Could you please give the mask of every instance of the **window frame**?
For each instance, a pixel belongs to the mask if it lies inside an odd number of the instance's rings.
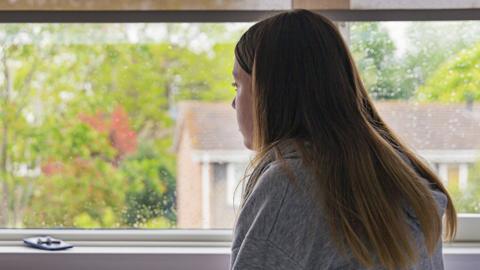
[[[51,235],[73,243],[78,246],[109,246],[194,247],[229,247],[232,239],[232,230],[202,229],[183,230],[177,229],[163,229],[159,230],[145,229],[129,229],[125,230],[107,229],[0,229],[0,246],[17,246],[21,244],[20,240],[28,236],[37,235]],[[252,22],[286,10],[256,10],[194,11],[142,11],[0,11],[0,23],[140,23],[197,22],[201,23],[218,22]],[[401,10],[396,9],[380,10],[322,10],[317,12],[337,22],[364,21],[439,21],[474,20],[480,21],[480,9],[435,9]],[[459,214],[457,236],[454,242],[480,242],[480,214]]]
[[[179,11],[171,10],[127,10],[95,11],[91,10],[67,11],[56,11],[34,10],[23,11],[17,10],[0,10],[0,23],[116,23],[179,22],[213,22],[253,22],[261,19],[288,10],[183,10]],[[394,9],[372,10],[313,10],[335,21],[424,21],[473,20],[480,20],[480,8],[474,8],[472,9]]]
[[[76,246],[105,246],[172,247],[229,247],[233,238],[233,233],[232,229],[0,229],[0,246],[18,246],[19,240],[36,235],[50,235],[72,243]],[[480,242],[480,234],[478,229],[480,226],[480,214],[459,214],[458,219],[458,229],[455,242]]]

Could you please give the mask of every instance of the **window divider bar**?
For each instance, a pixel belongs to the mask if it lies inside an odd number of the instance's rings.
[[[81,242],[85,243],[89,242],[104,243],[120,243],[130,242],[134,244],[137,242],[150,243],[154,246],[159,244],[169,246],[173,244],[181,246],[190,246],[194,245],[203,246],[227,246],[232,240],[232,229],[0,229],[0,246],[3,242],[16,241],[20,241],[24,238],[33,236],[48,235],[61,239],[68,242]],[[465,214],[461,213],[458,217],[458,230],[456,238],[454,242],[480,242],[480,232],[478,229],[480,226],[480,214]]]
[[[175,23],[182,22],[250,22],[257,21],[265,17],[284,11],[285,10],[201,10],[179,11],[166,10],[162,11],[135,11],[131,10],[113,11],[6,11],[4,10],[0,12],[0,23],[116,23],[167,22]],[[326,16],[335,21],[437,21],[460,20],[480,20],[480,9],[385,9],[383,10],[317,10],[317,12]]]

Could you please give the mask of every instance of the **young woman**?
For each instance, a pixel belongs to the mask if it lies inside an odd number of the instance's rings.
[[[456,214],[448,193],[432,170],[395,136],[378,114],[361,81],[351,56],[336,27],[326,18],[305,10],[297,10],[277,15],[255,24],[240,39],[235,50],[234,74],[236,93],[232,105],[236,111],[239,128],[246,146],[256,152],[243,193],[241,208],[235,226],[230,269],[238,270],[249,269],[285,270],[306,269],[443,269],[442,254],[442,215],[446,213],[446,238],[453,237],[456,225]]]

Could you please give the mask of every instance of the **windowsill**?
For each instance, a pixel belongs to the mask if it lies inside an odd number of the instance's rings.
[[[443,254],[480,254],[480,242],[456,242],[452,243],[447,243],[443,245]]]
[[[232,238],[232,230],[25,230],[21,230],[0,230],[1,239],[0,244],[0,264],[2,270],[13,269],[17,270],[28,269],[58,269],[81,270],[87,269],[118,270],[151,270],[227,270],[230,263],[230,249]],[[444,260],[447,270],[477,270],[480,263],[480,242],[471,237],[472,241],[461,241],[444,244]],[[74,245],[74,248],[63,251],[47,251],[30,248],[25,246],[20,239],[34,235],[50,235],[64,240]],[[477,234],[475,227],[479,219],[477,215],[473,222],[466,222],[467,226],[464,230],[464,238]]]
[[[39,250],[19,245],[11,246],[4,246],[0,241],[0,265],[2,270],[45,269],[61,269],[78,270],[91,269],[114,270],[199,270],[227,270],[230,262],[230,247],[183,247],[127,246],[121,246],[119,243],[118,246],[76,246],[68,250],[60,251],[49,251]]]

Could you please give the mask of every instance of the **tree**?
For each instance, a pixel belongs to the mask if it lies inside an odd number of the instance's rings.
[[[395,55],[395,45],[393,41],[390,37],[388,31],[381,26],[379,22],[370,22],[366,23],[358,23],[352,24],[350,31],[351,50],[359,69],[364,83],[367,89],[374,99],[407,99],[411,96],[414,89],[405,88],[401,86],[402,78],[402,73],[397,59]]]
[[[36,125],[34,113],[36,96],[33,85],[42,69],[43,59],[52,54],[52,50],[42,48],[38,45],[20,43],[39,39],[44,33],[43,29],[24,25],[12,24],[3,26],[3,30],[0,34],[0,121],[0,173],[1,193],[0,226],[19,226],[33,190],[32,179],[38,173],[35,169],[38,165],[38,147],[44,130]],[[19,34],[23,34],[23,40],[19,38]]]
[[[0,134],[7,147],[2,148],[6,162],[2,176],[2,200],[7,207],[2,211],[3,225],[9,227],[136,227],[175,226],[175,156],[171,151],[175,105],[181,99],[224,100],[233,98],[234,91],[229,91],[234,43],[223,27],[206,28],[202,25],[191,28],[173,24],[168,30],[188,29],[189,37],[215,35],[221,38],[201,50],[192,50],[188,38],[176,42],[154,40],[149,43],[132,43],[121,25],[35,25],[25,41],[12,40],[21,31],[25,31],[25,25],[12,25],[7,50],[4,54],[4,79],[0,80],[3,102],[1,120],[8,128]],[[22,166],[27,167],[28,175],[19,175]],[[148,35],[146,26],[139,35]],[[82,35],[91,39],[83,41]]]
[[[417,95],[419,100],[436,100],[446,102],[455,102],[480,100],[480,42],[461,51],[440,66],[438,68],[427,80],[423,86],[419,88]]]
[[[63,118],[57,117],[54,125],[50,126],[48,134],[42,144],[42,174],[34,180],[34,191],[24,218],[24,225],[37,227],[41,224],[48,227],[72,227],[81,225],[89,227],[86,223],[75,224],[86,220],[86,216],[104,226],[114,226],[114,224],[105,224],[104,218],[108,217],[107,212],[120,212],[124,207],[124,196],[128,187],[123,176],[115,166],[114,162],[119,152],[111,142],[108,130],[99,130],[91,126],[80,117],[72,118]],[[116,226],[120,226],[120,220],[114,219]]]
[[[374,98],[381,99],[411,99],[419,97],[416,92],[437,69],[441,65],[446,61],[455,57],[457,53],[480,41],[480,27],[474,22],[412,22],[408,24],[405,31],[406,35],[402,51],[398,52],[396,47],[390,36],[389,31],[377,22],[372,23],[354,23],[351,27],[351,48],[366,86]]]
[[[477,23],[466,21],[464,22],[418,22],[410,23],[406,31],[409,42],[403,59],[405,73],[403,85],[412,89],[417,89],[427,83],[427,81],[433,82],[433,77],[442,66],[449,61],[454,61],[460,51],[470,48],[474,44],[480,42],[480,28]],[[420,98],[420,100],[439,100],[433,96],[429,99],[424,89],[420,89],[416,94],[416,98]]]
[[[130,157],[122,163],[122,172],[126,175],[129,188],[126,194],[126,208],[123,214],[123,218],[126,225],[130,227],[149,227],[152,221],[156,222],[163,221],[163,226],[170,227],[174,227],[176,223],[176,198],[175,194],[176,186],[175,179],[161,159],[165,159],[157,152],[153,151],[154,147],[144,143],[135,156]]]

